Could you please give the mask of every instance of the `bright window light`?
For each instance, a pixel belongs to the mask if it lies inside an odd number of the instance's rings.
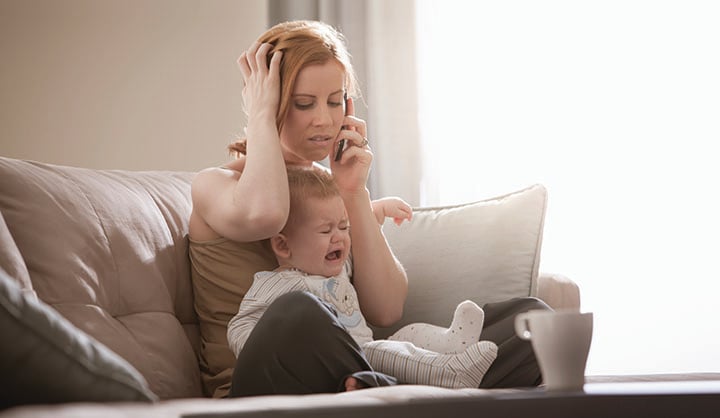
[[[539,183],[546,185],[549,195],[541,270],[567,275],[581,286],[582,310],[595,312],[595,333],[588,365],[588,374],[633,373],[720,372],[720,331],[718,305],[720,294],[720,151],[720,1],[624,1],[499,1],[419,0],[417,4],[419,102],[423,152],[422,205],[439,205],[477,200]]]

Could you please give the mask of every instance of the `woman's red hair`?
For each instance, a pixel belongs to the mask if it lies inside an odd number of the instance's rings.
[[[276,51],[282,51],[283,55],[280,65],[280,98],[276,120],[278,132],[282,129],[290,104],[290,100],[299,72],[307,65],[324,64],[331,60],[338,62],[345,69],[345,89],[348,97],[354,96],[358,89],[358,83],[352,65],[350,55],[346,47],[344,36],[330,25],[321,22],[301,20],[285,22],[275,25],[258,38],[258,42],[274,45],[268,55],[268,65],[271,55]],[[232,155],[246,154],[246,139],[241,139],[229,144],[228,149]]]

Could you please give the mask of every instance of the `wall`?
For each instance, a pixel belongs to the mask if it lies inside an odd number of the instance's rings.
[[[234,60],[267,26],[266,0],[139,0],[121,1],[99,0],[0,0],[0,155],[62,164],[96,168],[195,170],[227,160],[225,146],[241,131],[245,121],[241,96],[242,80]]]

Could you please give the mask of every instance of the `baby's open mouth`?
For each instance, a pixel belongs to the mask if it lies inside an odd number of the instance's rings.
[[[332,251],[325,256],[326,260],[331,261],[332,261],[336,260],[340,258],[342,253],[340,250],[334,250],[336,251]]]

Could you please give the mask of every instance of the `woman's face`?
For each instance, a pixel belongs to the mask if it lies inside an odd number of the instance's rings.
[[[285,160],[289,163],[299,165],[308,165],[315,161],[320,161],[329,155],[332,150],[334,141],[340,131],[344,118],[344,83],[345,75],[342,65],[332,60],[324,64],[311,65],[304,68],[299,72],[290,100],[287,116],[280,134],[281,143]]]

